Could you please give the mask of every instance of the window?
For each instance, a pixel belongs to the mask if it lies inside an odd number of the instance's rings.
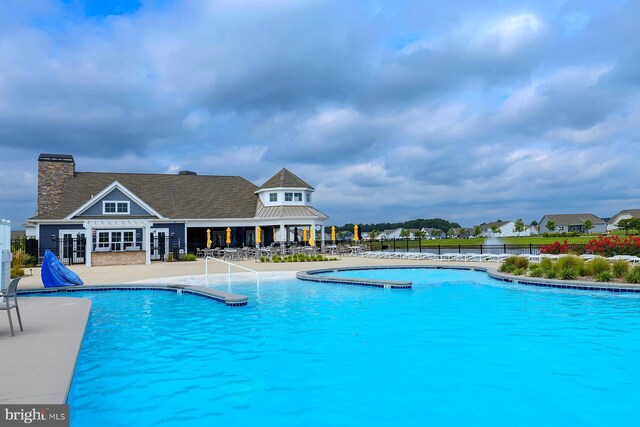
[[[302,193],[294,193],[294,201],[298,202],[302,202]]]
[[[269,197],[270,202],[277,202],[278,200],[278,194],[276,193],[271,193],[270,192]]]
[[[292,201],[293,201],[293,193],[285,193],[285,201],[289,202]]]
[[[112,251],[122,251],[129,247],[136,245],[135,231],[131,230],[127,230],[123,231],[118,230],[114,231],[101,231],[97,233],[97,248],[108,248]]]
[[[103,214],[129,214],[129,201],[103,201]]]
[[[309,203],[311,202],[311,193],[306,193],[306,202]]]

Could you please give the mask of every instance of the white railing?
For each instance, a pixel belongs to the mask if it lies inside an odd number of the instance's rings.
[[[258,272],[249,268],[232,263],[209,256],[205,256],[205,276],[208,281],[208,260],[212,260],[227,265],[228,269],[228,288],[231,292],[231,266],[236,267],[243,270],[255,273],[256,277],[256,284],[258,292],[259,290],[259,276]]]

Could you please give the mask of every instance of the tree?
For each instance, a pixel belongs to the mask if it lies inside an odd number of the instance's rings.
[[[552,232],[554,231],[556,226],[554,221],[548,220],[545,226],[548,230]]]
[[[460,227],[458,230],[458,236],[461,237],[461,236],[464,237],[465,235],[469,230],[463,227]]]
[[[500,231],[499,227],[496,225],[492,225],[491,228],[492,233],[495,234],[499,233]]]
[[[628,235],[630,230],[635,230],[640,231],[640,218],[626,218],[628,219],[623,219],[618,222],[618,228],[625,231]]]
[[[369,234],[369,238],[372,240],[376,240],[380,235],[380,231],[376,230],[372,230]]]
[[[514,230],[517,234],[519,237],[520,233],[521,233],[525,231],[525,225],[522,219],[520,218],[516,220],[514,226]]]
[[[450,228],[448,232],[448,236],[451,238],[455,237],[456,235],[456,230],[454,228]]]
[[[474,236],[472,237],[478,237],[481,233],[482,235],[482,230],[480,226],[479,225],[474,227],[472,235]]]
[[[538,222],[534,220],[533,220],[530,225],[535,226],[533,227],[537,227],[538,226]]]
[[[417,230],[419,231],[414,232],[414,237],[421,240],[425,238],[426,233],[423,231],[421,230]]]
[[[594,228],[596,226],[594,226],[592,221],[587,219],[587,220],[584,221],[583,226],[584,231],[588,234],[590,230]]]
[[[408,229],[402,228],[400,233],[400,237],[402,238],[406,238],[410,237],[411,233]]]

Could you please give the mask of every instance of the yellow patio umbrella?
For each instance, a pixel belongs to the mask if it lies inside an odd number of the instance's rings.
[[[207,234],[207,241],[206,245],[207,249],[210,249],[212,244],[211,235],[211,230],[209,229],[208,228],[206,232]]]
[[[335,242],[336,240],[336,231],[335,226],[332,226],[331,229],[331,240]]]
[[[259,225],[257,228],[256,239],[256,243],[259,244],[262,242],[261,235],[261,228]]]
[[[229,226],[226,231],[226,243],[227,245],[231,244],[231,229]]]
[[[273,240],[274,242],[277,241],[276,232],[276,228],[274,227],[272,227],[273,235]]]
[[[354,241],[359,241],[358,229],[358,225],[354,225]]]
[[[305,226],[303,229],[303,242],[307,242],[308,238],[307,229]]]
[[[310,230],[309,245],[311,246],[315,246],[315,228],[311,227],[310,226]]]

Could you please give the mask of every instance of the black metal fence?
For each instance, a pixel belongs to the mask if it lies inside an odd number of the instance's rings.
[[[465,244],[463,239],[458,245],[441,245],[432,240],[402,238],[400,239],[376,240],[365,240],[357,242],[351,241],[339,241],[337,245],[351,245],[358,244],[363,245],[373,251],[410,252],[442,254],[447,253],[479,253],[498,254],[502,253],[518,255],[527,254],[536,255],[540,254],[540,249],[548,244],[496,244],[492,245],[478,244]],[[586,251],[586,244],[568,244],[568,250],[572,252],[583,253]]]

